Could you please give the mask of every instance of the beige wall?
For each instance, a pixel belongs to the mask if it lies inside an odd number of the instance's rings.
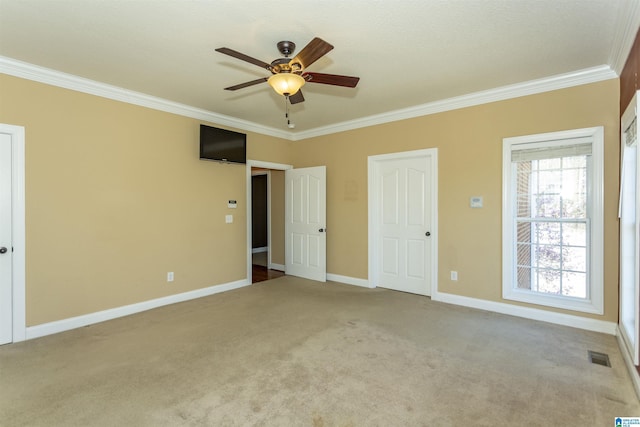
[[[619,163],[619,101],[618,79],[483,105],[300,141],[294,144],[294,165],[298,167],[327,165],[327,272],[366,279],[368,274],[367,259],[367,156],[426,148],[438,148],[439,164],[438,286],[440,291],[493,301],[501,301],[501,240],[502,138],[603,125],[605,131],[605,315],[592,317],[617,322],[618,229],[617,210]],[[470,196],[484,196],[484,209],[469,209]],[[450,282],[449,270],[459,271],[459,282]]]
[[[199,121],[0,74],[0,122],[26,127],[26,298],[27,325],[30,326],[246,278],[246,178],[244,166],[200,161],[198,147]],[[252,133],[248,135],[248,158],[290,164],[290,142]],[[227,210],[228,199],[239,200],[238,210]],[[225,224],[224,217],[228,212],[235,216],[234,224]],[[175,272],[175,281],[169,284],[165,278],[168,271]]]
[[[198,160],[198,121],[0,74],[0,122],[26,127],[27,325],[35,325],[246,278],[246,177],[244,167]],[[605,315],[588,317],[617,321],[617,267],[618,257],[617,208],[619,149],[618,80],[603,82],[402,121],[292,143],[276,138],[248,133],[248,155],[250,159],[305,166],[327,165],[328,273],[367,279],[367,155],[437,147],[439,151],[439,291],[501,302],[501,150],[503,137],[605,125]],[[284,244],[274,239],[274,263],[284,263]],[[484,209],[469,209],[469,196],[484,196]],[[230,212],[225,205],[228,199],[239,200],[239,208]],[[458,270],[460,281],[449,282],[449,270]],[[175,283],[166,283],[166,272],[175,271]],[[224,224],[225,213],[235,215],[234,224]]]

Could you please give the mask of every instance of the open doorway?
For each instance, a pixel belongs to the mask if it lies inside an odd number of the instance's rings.
[[[268,254],[269,250],[268,241],[269,234],[268,232],[269,226],[268,197],[268,185],[269,171],[261,169],[254,169],[252,172],[252,214],[251,218],[252,224],[252,264],[261,266],[268,267]]]
[[[285,237],[284,222],[285,190],[284,171],[293,167],[287,165],[247,160],[247,246],[248,250],[247,263],[247,277],[254,283],[279,277],[285,274]]]
[[[284,268],[279,268],[281,264],[274,261],[280,261],[284,237],[282,219],[283,206],[284,183],[279,174],[284,174],[284,171],[273,171],[261,168],[252,168],[251,175],[251,224],[252,284],[279,277],[284,275]]]

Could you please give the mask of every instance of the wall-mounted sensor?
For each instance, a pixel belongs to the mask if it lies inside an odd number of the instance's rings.
[[[482,208],[483,206],[483,197],[479,196],[474,196],[470,198],[470,207],[473,208]]]
[[[229,200],[228,203],[228,208],[233,208],[233,209],[237,208],[237,201],[235,200]]]

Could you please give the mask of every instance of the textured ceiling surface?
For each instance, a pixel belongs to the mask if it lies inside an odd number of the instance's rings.
[[[222,88],[269,75],[269,71],[214,51],[217,47],[228,47],[269,63],[280,56],[275,43],[287,39],[296,43],[298,52],[316,35],[336,47],[307,71],[358,76],[362,79],[355,89],[308,83],[303,89],[306,102],[290,107],[297,132],[322,127],[484,90],[610,64],[625,11],[638,0],[498,0],[420,1],[400,0],[194,1],[172,0],[136,1],[96,0],[0,0],[0,55],[33,64],[276,129],[285,129],[284,100],[265,83],[233,92]]]

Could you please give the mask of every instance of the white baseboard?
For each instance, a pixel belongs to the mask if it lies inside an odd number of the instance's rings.
[[[252,248],[252,254],[266,252],[268,252],[268,247],[260,247],[256,248]]]
[[[209,287],[168,296],[133,304],[74,317],[48,323],[32,326],[26,328],[26,339],[32,339],[70,330],[105,321],[145,311],[163,306],[207,296],[243,287],[252,284],[245,279],[237,281]]]
[[[635,366],[623,339],[622,333],[617,326],[617,332],[616,336],[618,344],[626,366],[632,381],[636,395],[640,401],[640,376]]]
[[[270,269],[276,270],[284,272],[285,270],[285,265],[273,263],[272,263],[267,267]]]
[[[327,280],[362,287],[371,288],[367,279],[356,278],[335,274],[327,273]]]
[[[616,335],[617,329],[617,323],[571,315],[527,307],[473,298],[446,293],[436,292],[431,296],[432,300],[504,314],[562,325],[613,335]]]

